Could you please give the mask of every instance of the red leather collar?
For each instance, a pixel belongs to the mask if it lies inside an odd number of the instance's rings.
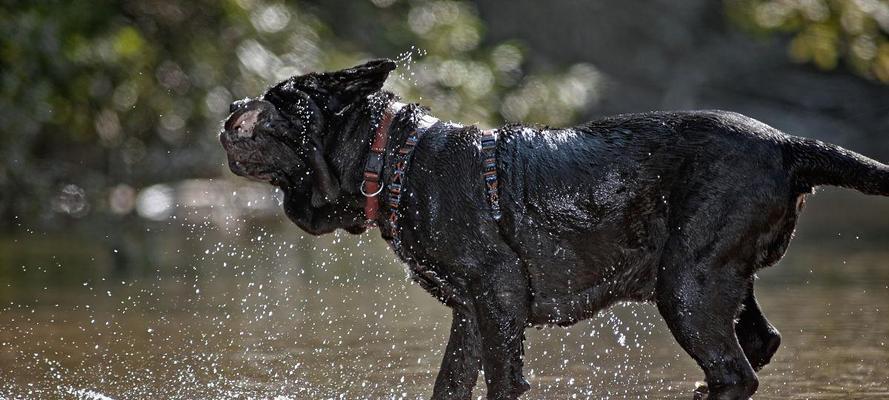
[[[360,191],[366,198],[364,210],[365,214],[365,226],[369,228],[376,226],[380,213],[380,195],[386,183],[382,181],[382,174],[385,163],[385,155],[389,139],[391,123],[397,114],[407,105],[399,102],[392,102],[384,110],[380,121],[375,130],[374,137],[366,161],[363,175],[364,179],[361,184]],[[439,120],[428,115],[419,116],[415,130],[423,131],[439,122]],[[406,151],[405,147],[399,151]],[[410,143],[405,143],[406,147]]]
[[[377,126],[365,166],[364,173],[364,179],[361,184],[360,191],[366,198],[364,210],[365,214],[365,227],[375,227],[379,216],[380,201],[378,196],[382,191],[383,187],[381,179],[391,124],[394,116],[402,107],[394,107],[391,103],[384,110],[381,120]]]

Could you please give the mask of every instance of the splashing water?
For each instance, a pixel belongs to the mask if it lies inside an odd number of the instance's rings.
[[[144,253],[120,245],[104,256],[69,254],[53,244],[51,258],[25,257],[0,294],[0,398],[163,399],[242,398],[312,399],[319,398],[425,398],[431,391],[449,329],[450,313],[428,294],[403,279],[402,268],[375,231],[357,237],[341,233],[318,238],[307,236],[293,226],[268,223],[282,219],[277,193],[269,188],[250,190],[223,185],[219,190],[193,182],[164,196],[173,206],[166,220],[154,222],[138,241]],[[763,391],[757,398],[802,398],[800,393],[820,393],[838,390],[861,394],[886,393],[889,382],[878,367],[889,361],[884,306],[889,298],[888,278],[879,257],[870,260],[833,254],[804,267],[821,270],[785,285],[759,287],[759,297],[768,316],[785,332],[784,348],[761,376]],[[652,305],[622,304],[569,328],[529,329],[525,357],[525,372],[534,387],[526,398],[658,398],[687,396],[701,376],[693,361],[677,346]],[[107,268],[109,253],[119,257],[142,254],[144,266],[116,273]],[[816,279],[841,264],[845,283]],[[182,190],[201,194],[193,199]]]

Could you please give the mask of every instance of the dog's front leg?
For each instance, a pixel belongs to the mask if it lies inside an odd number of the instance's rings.
[[[493,268],[485,272],[487,276],[482,278],[474,291],[474,300],[476,308],[481,338],[483,364],[487,389],[487,399],[492,400],[514,400],[531,387],[522,375],[524,330],[528,320],[528,290],[524,276],[519,269],[505,271]]]
[[[450,336],[435,384],[432,397],[433,400],[469,400],[478,377],[481,358],[481,344],[477,320],[471,305],[467,307],[461,306],[454,307]]]

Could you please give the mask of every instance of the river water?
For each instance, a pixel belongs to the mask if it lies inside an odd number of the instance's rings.
[[[140,271],[116,271],[93,267],[103,261],[57,241],[36,236],[16,239],[4,255],[0,291],[0,399],[428,399],[448,332],[450,312],[407,279],[375,231],[356,238],[343,234],[321,238],[303,237],[294,227],[220,229],[166,225],[153,229],[153,256]],[[889,248],[888,231],[857,239],[855,231],[819,236],[821,218],[804,227],[783,263],[761,273],[756,291],[766,313],[785,338],[773,362],[760,373],[761,385],[756,399],[889,399]],[[703,379],[696,365],[675,343],[652,305],[625,303],[569,328],[529,329],[526,344],[526,375],[533,386],[526,399],[690,398],[695,382]],[[481,380],[476,395],[485,394]]]

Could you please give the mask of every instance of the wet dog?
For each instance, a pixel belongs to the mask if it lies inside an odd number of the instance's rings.
[[[754,272],[776,263],[785,253],[806,195],[819,185],[839,185],[875,195],[889,195],[889,167],[835,145],[787,135],[750,117],[723,111],[657,112],[614,116],[567,128],[508,125],[495,130],[496,163],[485,160],[478,127],[429,121],[429,110],[417,105],[400,106],[395,95],[380,89],[395,64],[388,60],[378,60],[345,70],[296,76],[272,86],[260,97],[234,102],[220,137],[233,173],[281,187],[285,195],[284,208],[288,217],[306,232],[319,235],[341,228],[358,235],[371,223],[395,227],[385,238],[400,240],[398,255],[408,264],[416,280],[453,310],[450,337],[432,395],[433,399],[470,399],[480,368],[484,369],[489,399],[516,399],[530,387],[523,377],[523,330],[534,325],[571,325],[619,301],[654,302],[677,341],[704,369],[710,399],[748,399],[758,387],[756,372],[768,363],[780,344],[780,335],[762,313],[753,294]],[[382,134],[380,194],[366,192],[368,156]],[[493,214],[484,175],[493,164],[502,216]],[[375,196],[384,197],[379,215],[364,209],[377,207]],[[397,215],[397,225],[387,220],[387,215]]]

